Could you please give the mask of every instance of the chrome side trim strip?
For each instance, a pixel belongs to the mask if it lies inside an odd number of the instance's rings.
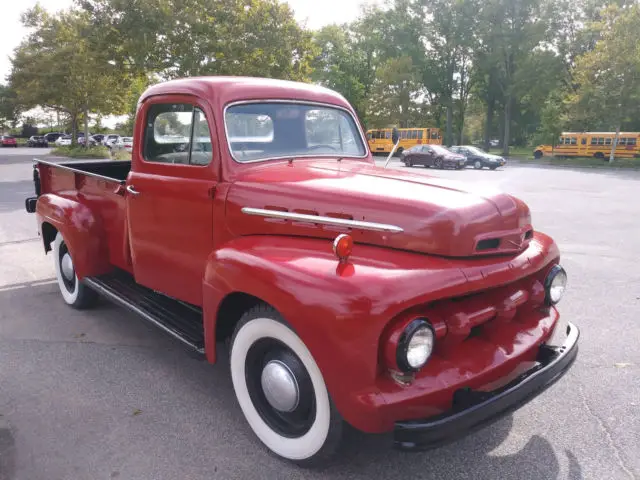
[[[288,220],[301,221],[305,222],[346,227],[367,230],[388,232],[395,233],[399,233],[404,232],[402,228],[394,225],[336,218],[279,211],[246,207],[242,207],[243,214]]]

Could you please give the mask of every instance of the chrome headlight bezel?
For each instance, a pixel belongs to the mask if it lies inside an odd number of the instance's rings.
[[[396,362],[398,367],[406,373],[417,372],[427,364],[433,353],[436,339],[435,332],[430,323],[425,318],[417,318],[407,325],[402,333],[397,345],[396,354]],[[412,341],[418,333],[426,333],[430,339],[430,346],[427,355],[423,362],[418,365],[411,365],[408,358],[409,350]]]
[[[564,295],[564,291],[566,290],[567,278],[567,274],[563,267],[557,264],[551,268],[546,277],[544,282],[545,298],[545,303],[550,306],[555,305],[561,300]],[[562,282],[562,289],[559,297],[555,299],[551,288],[558,285],[553,285],[557,280]]]

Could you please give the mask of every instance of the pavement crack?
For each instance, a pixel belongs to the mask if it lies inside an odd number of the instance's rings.
[[[34,238],[30,238],[18,240],[0,242],[0,247],[2,247],[8,245],[27,243],[39,241],[41,239],[38,237],[32,237]]]
[[[579,390],[583,405],[588,414],[594,419],[606,437],[608,443],[614,452],[614,456],[619,466],[627,475],[631,480],[638,480],[639,478],[629,466],[625,463],[624,458],[617,444],[614,442],[612,433],[604,421],[589,405],[587,401],[583,386],[579,381],[578,384]]]

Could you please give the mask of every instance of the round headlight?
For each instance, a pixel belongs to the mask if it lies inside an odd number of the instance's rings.
[[[424,366],[430,357],[434,347],[435,337],[433,330],[428,322],[422,319],[416,319],[408,325],[402,335],[398,344],[396,359],[398,366],[404,371],[414,371],[418,370]]]
[[[555,265],[550,271],[546,277],[544,287],[545,285],[546,300],[547,304],[554,305],[560,301],[565,291],[567,280],[567,276],[565,270],[559,265]]]

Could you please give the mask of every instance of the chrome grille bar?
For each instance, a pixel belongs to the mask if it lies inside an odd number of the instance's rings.
[[[366,230],[399,233],[403,232],[402,228],[394,225],[345,219],[336,218],[279,211],[273,210],[244,207],[242,209],[243,214],[288,220],[299,221],[319,224],[345,227]]]

